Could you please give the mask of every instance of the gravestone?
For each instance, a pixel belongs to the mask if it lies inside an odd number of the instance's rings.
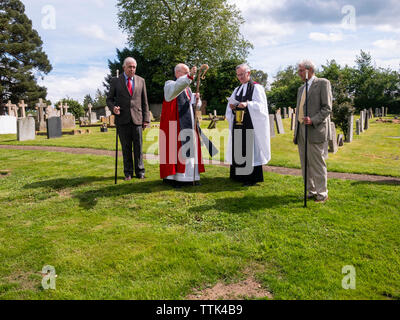
[[[10,100],[7,101],[9,102],[5,105],[7,108],[7,113],[10,117],[11,116],[11,112],[13,104],[12,104]]]
[[[63,107],[64,109],[64,115],[68,115],[68,109],[69,107],[67,103],[65,103]]]
[[[274,114],[269,114],[269,120],[270,134],[270,138],[275,137],[275,126],[274,121],[276,120],[274,120],[275,118]]]
[[[348,127],[346,137],[346,142],[350,143],[351,142],[353,141],[353,129],[354,115],[350,115],[348,118]]]
[[[276,115],[275,113],[275,118],[277,130],[278,135],[279,134],[283,134],[285,133],[282,120],[281,115],[282,114],[278,113]]]
[[[365,118],[364,129],[367,130],[368,130],[369,126],[369,111],[366,111]]]
[[[75,129],[75,117],[72,115],[65,115],[61,116],[62,129]]]
[[[17,140],[20,141],[35,140],[35,121],[33,117],[27,117],[19,119],[18,118],[17,125]]]
[[[388,107],[386,107],[385,110],[385,115],[387,118],[388,114]]]
[[[365,117],[364,115],[364,111],[362,111],[364,110],[360,111],[360,132],[363,132],[364,130],[364,121]]]
[[[58,115],[60,116],[60,117],[64,115],[63,109],[64,111],[63,107],[63,103],[62,105],[61,101],[57,107],[59,111]]]
[[[36,125],[36,130],[39,131],[46,131],[47,127],[45,120],[44,113],[44,106],[40,101],[43,99],[39,99],[39,103],[36,104],[35,109],[37,110]]]
[[[337,139],[337,145],[340,147],[344,145],[344,139],[343,134],[338,134]]]
[[[210,113],[209,114],[210,119],[211,121],[208,126],[207,129],[215,129],[216,127],[216,126],[218,119],[216,115],[216,111],[214,109],[214,115]]]
[[[288,109],[288,117],[291,119],[292,118],[293,110],[290,106]]]
[[[289,118],[288,117],[288,112],[286,107],[283,107],[283,119]]]
[[[7,106],[9,111],[8,110],[8,115],[13,117],[18,118],[18,109],[17,105],[13,104],[12,105],[10,101],[7,102],[9,103],[5,106]]]
[[[114,127],[115,125],[115,115],[110,115],[108,118],[108,124],[110,127]]]
[[[372,119],[373,117],[373,109],[371,108],[369,108],[369,119]]]
[[[334,154],[338,151],[338,147],[336,137],[337,139],[336,133],[336,129],[335,124],[334,122],[330,122],[331,133],[329,139],[329,152],[334,153]]]
[[[87,116],[88,116],[90,123],[91,121],[91,117],[92,109],[93,107],[91,103],[89,103],[88,106]]]
[[[21,100],[18,105],[18,106],[21,110],[21,118],[25,118],[26,117],[26,113],[25,109],[28,105],[24,103],[24,100]]]
[[[380,110],[381,117],[384,117],[385,115],[385,108],[383,107],[381,107],[381,112]]]
[[[48,139],[57,138],[62,137],[62,127],[61,118],[59,117],[51,117],[46,120],[47,124],[47,135]]]
[[[8,116],[0,116],[0,134],[16,134],[17,132],[17,118],[13,116]]]
[[[375,108],[375,117],[379,117],[380,116],[379,109],[380,108]]]
[[[90,121],[89,120],[90,124],[96,124],[98,120],[97,119],[97,113],[95,112],[91,112],[89,117]]]
[[[295,130],[295,125],[296,117],[294,113],[292,111],[291,116],[291,129],[292,131]]]
[[[360,135],[361,131],[360,126],[360,121],[358,118],[356,121],[356,134],[359,135]]]

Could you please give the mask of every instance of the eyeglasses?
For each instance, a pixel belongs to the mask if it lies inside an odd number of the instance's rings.
[[[244,72],[244,73],[237,74],[237,77],[241,77],[245,76],[248,72]]]

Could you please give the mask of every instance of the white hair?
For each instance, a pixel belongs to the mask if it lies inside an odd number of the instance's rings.
[[[297,66],[299,68],[301,66],[302,66],[306,69],[308,70],[312,69],[313,72],[315,72],[316,68],[314,63],[311,60],[305,59],[301,61],[300,61]]]
[[[241,68],[244,68],[245,70],[245,72],[250,72],[251,70],[251,69],[248,65],[247,63],[244,63],[239,65],[236,67],[236,71],[237,70]]]
[[[177,71],[181,71],[182,67],[187,66],[185,64],[181,63],[180,63],[176,65],[174,69],[175,74]]]
[[[128,62],[129,61],[133,61],[137,66],[137,63],[135,59],[131,57],[127,57],[124,61],[123,63],[123,67],[125,67]]]

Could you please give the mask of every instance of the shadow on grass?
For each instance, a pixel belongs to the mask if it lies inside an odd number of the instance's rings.
[[[377,185],[395,185],[400,186],[400,180],[398,180],[392,179],[394,180],[388,179],[390,180],[384,180],[366,181],[358,181],[352,182],[352,185],[368,184]]]
[[[80,206],[86,209],[90,209],[94,207],[100,198],[111,198],[131,194],[150,194],[154,192],[161,192],[170,190],[176,193],[214,193],[230,191],[246,190],[246,188],[242,188],[240,184],[233,182],[228,178],[216,177],[218,178],[206,178],[202,180],[202,186],[189,186],[177,189],[169,185],[163,183],[161,179],[154,180],[150,179],[142,181],[135,179],[129,182],[119,180],[117,185],[113,184],[87,191],[78,191],[74,192],[73,198],[79,199]],[[56,179],[35,183],[25,186],[29,188],[38,187],[49,187],[57,190],[58,189],[75,187],[95,181],[108,180],[113,180],[114,177],[103,178],[93,177],[84,177],[73,179]]]
[[[217,199],[214,204],[208,205],[203,205],[191,208],[190,211],[195,212],[204,212],[210,210],[216,210],[220,212],[224,212],[234,214],[241,214],[246,215],[250,210],[255,211],[266,209],[270,209],[276,207],[282,207],[283,205],[287,205],[295,203],[302,203],[302,199],[297,196],[290,195],[276,196],[260,196],[246,195],[240,198],[236,197],[232,197]]]
[[[93,182],[114,180],[114,177],[110,177],[88,176],[84,176],[86,177],[66,178],[55,179],[40,181],[33,183],[24,185],[24,189],[44,188],[56,190],[60,190],[69,188],[80,187],[78,186],[89,184]]]
[[[87,209],[91,209],[96,206],[98,199],[105,198],[117,198],[124,195],[133,194],[148,194],[172,190],[175,194],[192,193],[206,194],[210,193],[246,191],[251,190],[257,191],[260,186],[250,187],[242,187],[241,183],[234,182],[227,177],[203,178],[201,186],[189,186],[176,189],[169,185],[163,183],[161,179],[153,179],[139,180],[134,178],[132,181],[126,182],[120,178],[117,185],[109,183],[114,180],[114,176],[105,177],[91,176],[71,178],[64,178],[40,181],[25,185],[24,189],[42,188],[48,190],[59,191],[65,189],[79,188],[80,186],[89,185],[94,182],[104,181],[108,184],[103,187],[96,185],[90,190],[85,191],[75,190],[72,191],[72,197],[79,200],[80,207]],[[248,196],[244,196],[239,198],[226,198],[218,200],[216,205],[195,207],[191,209],[197,211],[208,210],[216,207],[219,211],[236,212],[242,212],[248,210],[249,207],[254,209],[269,208],[295,202],[301,202],[300,197],[288,196],[270,196],[266,197]]]

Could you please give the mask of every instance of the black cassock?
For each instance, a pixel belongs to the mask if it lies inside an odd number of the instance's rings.
[[[243,123],[242,125],[238,125],[236,121],[236,117],[234,116],[233,130],[232,135],[232,164],[230,167],[230,178],[236,181],[246,184],[252,184],[264,181],[263,176],[262,165],[256,166],[252,166],[254,153],[254,129],[251,117],[248,108],[245,108]],[[236,93],[235,99],[240,102],[252,101],[252,99],[254,88],[254,82],[248,81],[246,93],[243,97],[243,89]],[[241,148],[243,150],[236,150],[240,154],[246,159],[244,163],[238,164],[235,159],[235,148]],[[252,167],[251,173],[246,175],[237,170],[239,168],[243,168],[247,165],[247,166],[251,165]],[[252,130],[253,134],[248,135],[246,140],[246,130],[250,129]],[[240,141],[235,141],[235,137],[241,137],[242,142],[240,147]],[[246,148],[247,141],[250,145]],[[238,130],[242,132],[237,132]]]

